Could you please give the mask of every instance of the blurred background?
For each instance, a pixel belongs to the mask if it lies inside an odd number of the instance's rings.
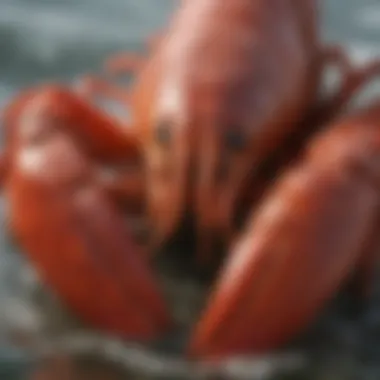
[[[122,50],[141,50],[144,46],[144,42],[150,35],[164,26],[178,0],[0,0],[0,103],[1,107],[17,92],[28,86],[56,79],[70,81],[84,73],[98,70],[102,61],[110,54]],[[343,43],[358,63],[380,55],[380,0],[322,0],[323,9],[322,32],[326,40]],[[16,254],[5,224],[0,230],[0,332],[7,328],[10,322],[23,324],[34,323],[29,303],[19,301],[24,295],[27,299],[28,279],[20,270],[23,258]],[[2,358],[12,358],[11,349],[0,342],[0,379],[6,380],[7,368],[1,366],[8,361]],[[367,98],[380,91],[379,84],[373,84],[363,96]],[[1,199],[1,215],[3,219],[6,206]],[[379,379],[380,377],[366,377],[362,375],[361,379]],[[378,320],[380,330],[380,318]]]

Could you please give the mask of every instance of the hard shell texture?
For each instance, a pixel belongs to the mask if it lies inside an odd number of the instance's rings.
[[[192,341],[190,352],[197,357],[221,357],[233,353],[261,353],[277,348],[302,331],[317,316],[328,300],[334,296],[366,254],[369,240],[378,224],[379,206],[378,185],[380,148],[377,125],[359,123],[357,117],[344,119],[321,133],[311,143],[303,160],[284,174],[267,196],[248,224],[241,238],[234,247],[216,284],[208,308],[199,323]]]
[[[170,327],[170,319],[147,262],[134,244],[124,220],[95,181],[94,168],[68,136],[61,131],[54,130],[49,134],[40,136],[39,139],[19,146],[13,157],[12,171],[6,184],[6,191],[10,205],[11,225],[28,258],[34,263],[43,280],[54,290],[72,311],[89,324],[109,332],[131,339],[152,339]],[[40,121],[27,120],[28,126],[32,123]]]

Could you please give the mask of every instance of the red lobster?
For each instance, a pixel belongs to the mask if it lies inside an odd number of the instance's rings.
[[[133,120],[127,128],[92,105],[81,95],[59,86],[33,89],[16,99],[7,110],[5,117],[6,148],[2,165],[2,177],[11,209],[11,227],[45,280],[78,315],[93,325],[128,338],[143,340],[152,339],[170,329],[172,323],[145,259],[134,243],[118,209],[120,200],[130,205],[147,202],[147,214],[154,234],[152,241],[156,247],[174,233],[184,214],[191,211],[194,215],[198,234],[198,259],[204,266],[208,261],[215,236],[224,236],[228,244],[237,238],[232,221],[239,199],[257,191],[256,175],[264,162],[283,149],[284,141],[294,134],[308,135],[311,116],[328,121],[345,106],[356,91],[380,70],[377,62],[363,69],[352,70],[343,52],[336,48],[320,46],[316,1],[309,0],[190,0],[183,3],[163,37],[158,40],[150,58],[144,63],[129,93],[98,79],[90,79],[84,88],[86,95],[106,95],[130,104]],[[350,211],[317,211],[314,206],[332,204],[333,184],[344,185],[337,180],[324,184],[322,197],[306,185],[305,178],[313,178],[314,161],[302,173],[280,182],[262,206],[252,212],[258,214],[235,243],[222,282],[191,341],[190,355],[199,358],[270,349],[286,340],[310,319],[343,278],[346,262],[354,263],[356,256],[345,252],[346,246],[331,245],[341,250],[335,262],[325,253],[320,268],[332,265],[325,284],[312,283],[311,268],[321,247],[316,244],[309,259],[300,249],[312,248],[295,240],[298,235],[288,227],[282,235],[286,224],[300,226],[293,204],[300,191],[305,198],[300,216],[312,208],[316,216],[305,221],[305,239],[316,240],[317,230],[314,221],[330,215],[343,218]],[[319,96],[322,75],[328,64],[338,64],[342,70],[342,88],[326,100]],[[311,300],[294,318],[277,321],[278,310],[298,297]],[[112,72],[130,68],[141,62],[128,56],[113,58],[108,65]],[[312,287],[306,297],[295,288],[303,278]],[[102,170],[106,167],[116,167],[121,169],[113,178],[103,177]],[[290,254],[305,260],[293,269]],[[282,293],[273,293],[284,281],[289,283]],[[249,318],[244,330],[239,325],[246,321],[241,312]],[[279,247],[276,241],[285,239],[287,245]],[[358,227],[352,222],[341,229]],[[316,202],[306,202],[314,196]],[[239,310],[243,301],[245,310]]]

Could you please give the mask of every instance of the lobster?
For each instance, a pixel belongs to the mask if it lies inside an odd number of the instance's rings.
[[[134,55],[122,54],[107,61],[105,67],[110,74],[137,69],[136,83],[127,92],[102,80],[89,76],[81,83],[84,95],[112,97],[127,104],[133,115],[128,130],[134,131],[143,151],[144,161],[147,214],[151,228],[152,248],[162,245],[174,232],[186,214],[193,216],[198,241],[197,256],[200,266],[209,266],[213,261],[213,243],[222,236],[228,244],[237,235],[232,222],[234,212],[241,197],[256,190],[250,185],[263,162],[281,147],[285,139],[302,130],[301,122],[309,116],[318,98],[321,79],[327,65],[336,65],[342,70],[343,82],[352,88],[338,93],[329,100],[330,107],[326,104],[313,112],[320,117],[324,114],[326,120],[341,109],[355,89],[373,75],[366,73],[354,79],[349,72],[349,64],[343,51],[335,46],[320,46],[316,1],[241,0],[222,2],[215,0],[184,1],[166,31],[149,43],[153,53],[147,61]]]
[[[99,78],[88,76],[77,92],[63,86],[53,85],[32,89],[12,102],[4,114],[6,146],[1,165],[1,177],[11,209],[11,228],[44,279],[76,314],[92,325],[127,339],[151,340],[170,330],[174,325],[142,249],[136,245],[129,226],[121,217],[120,203],[146,213],[152,232],[150,243],[152,248],[158,247],[174,234],[185,213],[193,213],[198,237],[197,260],[201,266],[207,266],[213,258],[212,249],[216,236],[222,236],[233,247],[220,282],[207,310],[190,340],[189,356],[198,358],[221,357],[243,352],[272,349],[292,335],[321,304],[321,298],[331,294],[339,281],[343,280],[344,265],[356,256],[342,247],[336,261],[321,260],[320,268],[332,264],[329,280],[321,286],[310,280],[312,263],[317,260],[317,251],[306,257],[295,242],[295,232],[287,229],[284,237],[300,263],[296,270],[289,268],[290,251],[273,252],[270,245],[277,241],[280,227],[294,221],[296,200],[301,188],[304,192],[303,214],[307,238],[317,231],[313,222],[331,214],[314,211],[313,203],[326,207],[332,204],[333,187],[347,184],[332,177],[324,189],[325,198],[306,186],[304,179],[313,177],[318,162],[303,167],[300,185],[294,186],[296,173],[274,187],[273,194],[252,210],[241,236],[232,222],[240,198],[247,202],[259,186],[259,173],[265,162],[280,153],[273,166],[280,166],[293,159],[295,135],[302,142],[312,133],[314,126],[330,120],[341,111],[360,87],[379,72],[379,61],[355,71],[341,48],[320,45],[316,0],[192,0],[183,2],[164,35],[153,42],[151,57],[147,61],[128,55],[112,57],[105,65],[112,74],[136,68],[136,81],[128,92]],[[109,96],[131,107],[132,122],[118,121],[91,104],[92,96]],[[324,68],[336,63],[342,70],[342,86],[331,96],[321,97],[319,92]],[[294,315],[295,323],[286,317],[280,323],[273,319],[281,308],[297,296],[309,299],[302,316]],[[291,205],[273,214],[272,226],[266,219],[282,197]],[[244,322],[239,303],[247,298],[245,315],[250,319],[245,330],[235,324]],[[307,296],[295,291],[302,278],[311,286]],[[369,222],[364,217],[341,226],[352,229],[362,220],[361,232]],[[293,277],[283,292],[272,297],[274,290]],[[316,218],[306,217],[306,207],[316,213]],[[102,175],[107,168],[117,168],[116,173]],[[344,218],[345,208],[332,215]],[[283,147],[288,138],[291,142],[289,151]],[[267,295],[273,303],[265,302]],[[364,200],[360,205],[369,208]],[[359,231],[351,234],[359,238]]]

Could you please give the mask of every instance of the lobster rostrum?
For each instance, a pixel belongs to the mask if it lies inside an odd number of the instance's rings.
[[[257,207],[253,207],[241,235],[232,223],[239,199],[249,200],[259,187],[258,172],[265,162],[276,156],[274,167],[281,167],[293,157],[293,139],[305,140],[317,126],[328,121],[340,112],[360,87],[380,71],[378,61],[354,70],[341,48],[321,45],[318,30],[317,3],[311,0],[192,0],[183,2],[163,36],[154,41],[150,57],[146,61],[128,54],[111,58],[106,67],[113,74],[137,68],[136,80],[129,92],[98,78],[87,78],[78,92],[63,86],[53,85],[32,89],[16,98],[5,111],[4,120],[6,145],[1,166],[1,177],[10,206],[11,228],[44,279],[77,315],[92,325],[128,339],[151,340],[166,332],[174,325],[142,249],[135,244],[131,228],[122,217],[120,202],[141,214],[144,204],[152,232],[152,247],[160,245],[175,232],[185,213],[193,212],[198,236],[197,259],[202,266],[210,263],[214,236],[223,236],[232,249],[209,305],[190,340],[189,355],[198,359],[222,357],[232,354],[270,350],[287,341],[310,321],[355,264],[362,263],[358,253],[369,233],[376,198],[365,174],[362,185],[355,184],[356,174],[350,166],[356,164],[371,178],[370,152],[353,146],[356,138],[365,144],[376,128],[359,129],[349,120],[350,128],[334,127],[327,133],[332,142],[323,137],[313,140],[310,151],[295,168],[287,170]],[[119,122],[90,103],[93,95],[105,95],[127,104],[132,112],[132,122]],[[320,96],[323,71],[330,64],[338,65],[342,73],[342,86],[330,96]],[[340,231],[348,231],[349,239],[337,240],[334,229],[321,227],[325,219],[338,223]],[[288,302],[297,302],[300,311],[287,309]],[[327,271],[324,282],[312,281]],[[280,321],[276,317],[280,309],[286,314]],[[284,143],[290,138],[290,155]]]

